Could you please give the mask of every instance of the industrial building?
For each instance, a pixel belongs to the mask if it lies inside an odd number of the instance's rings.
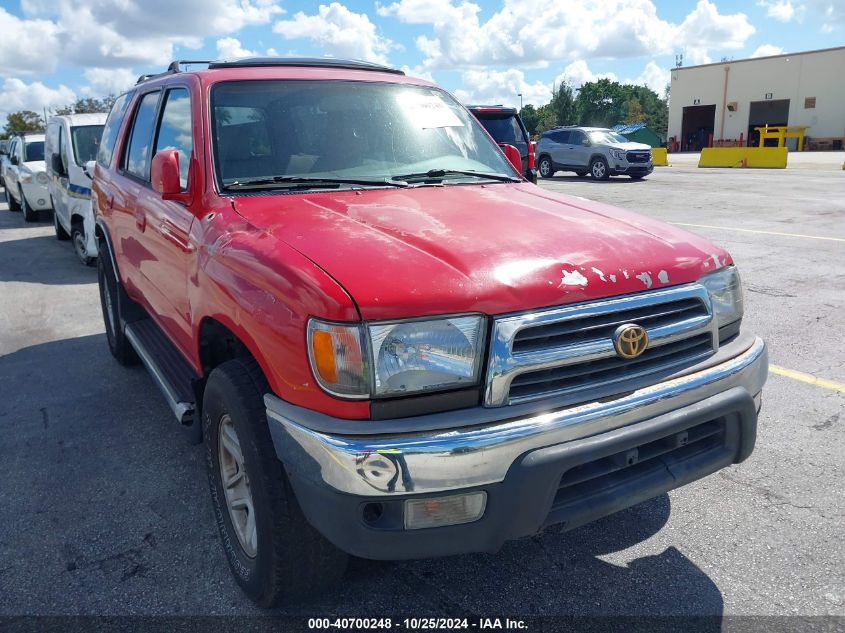
[[[845,136],[845,46],[835,48],[758,58],[726,61],[696,66],[673,68],[671,72],[670,103],[668,133],[670,151],[696,151],[709,145],[723,146],[756,145],[759,138],[758,126],[806,126],[804,149],[841,150]],[[794,151],[797,146],[797,139],[787,139],[787,146]]]

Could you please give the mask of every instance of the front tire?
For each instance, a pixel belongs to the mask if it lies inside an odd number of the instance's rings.
[[[538,171],[541,178],[551,178],[554,174],[555,171],[553,163],[548,156],[542,156],[538,164]]]
[[[204,391],[202,415],[208,477],[214,512],[224,551],[236,581],[247,596],[260,606],[271,607],[288,600],[309,596],[336,583],[341,577],[346,567],[348,556],[333,546],[308,523],[301,510],[274,449],[268,426],[263,398],[269,388],[256,362],[251,359],[233,359],[222,364],[211,372]]]
[[[112,354],[119,364],[126,366],[136,365],[139,361],[137,354],[124,332],[124,326],[120,312],[120,289],[106,248],[101,242],[98,260],[98,281],[101,304],[108,344]]]
[[[15,200],[14,196],[13,196],[7,187],[5,193],[9,209],[9,211],[14,212],[21,212],[21,207],[19,202]]]
[[[84,232],[83,226],[77,224],[72,227],[70,238],[71,240],[77,257],[83,265],[90,266],[93,264],[94,258],[88,256],[87,251],[86,238]]]
[[[602,157],[595,157],[590,165],[590,173],[594,180],[605,181],[609,179],[609,169],[606,160]]]
[[[23,217],[24,221],[29,223],[36,222],[38,218],[37,212],[33,211],[27,201],[24,194],[23,190],[19,187],[20,201],[20,208],[23,213]]]
[[[62,227],[58,219],[56,210],[54,205],[53,218],[54,229],[55,235],[57,240],[61,241],[65,241],[71,238],[70,237],[66,230]]]

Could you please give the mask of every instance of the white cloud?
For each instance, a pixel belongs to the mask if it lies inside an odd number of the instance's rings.
[[[227,60],[254,57],[263,57],[261,56],[273,57],[278,56],[278,52],[274,48],[269,48],[263,53],[246,49],[242,45],[239,39],[228,37],[216,40],[216,46],[218,58]]]
[[[763,57],[777,55],[784,53],[784,49],[780,47],[774,45],[768,44],[763,44],[756,49],[751,55],[750,57],[753,58]]]
[[[272,30],[289,40],[304,38],[312,41],[328,53],[340,57],[347,57],[380,63],[388,63],[387,55],[394,46],[393,42],[379,34],[376,27],[365,13],[354,13],[337,1],[327,5],[319,5],[317,14],[309,15],[299,11],[290,19],[276,22]]]
[[[462,88],[455,91],[455,95],[462,103],[489,104],[499,104],[518,107],[520,103],[519,92],[523,95],[522,100],[524,104],[542,105],[549,102],[552,95],[550,86],[539,81],[532,83],[526,82],[523,71],[515,69],[510,69],[503,71],[493,71],[471,70],[462,73]]]
[[[566,66],[561,74],[556,77],[554,83],[558,85],[564,82],[568,83],[574,89],[579,89],[584,83],[593,82],[599,79],[608,79],[612,81],[618,81],[617,77],[613,72],[603,73],[593,73],[589,68],[586,60],[578,60]]]
[[[638,77],[631,79],[626,79],[623,83],[637,85],[645,85],[651,89],[660,96],[663,96],[670,81],[670,70],[660,66],[652,60],[647,63],[643,71]]]
[[[802,4],[795,5],[791,0],[758,0],[757,5],[766,9],[766,16],[782,22],[788,22],[794,19],[801,21],[805,8]]]
[[[52,21],[39,19],[21,19],[0,8],[0,57],[0,76],[51,72],[56,68],[58,57],[58,37],[59,28]],[[31,46],[21,45],[24,43],[37,44],[37,50]]]
[[[18,78],[7,78],[2,85],[2,93],[3,97],[0,101],[0,120],[5,120],[9,113],[25,110],[31,110],[43,116],[45,108],[49,110],[75,102],[77,97],[74,91],[63,84],[53,89],[40,82],[36,81],[28,84]]]
[[[29,50],[30,57],[52,59],[52,68],[59,62],[86,67],[109,68],[125,68],[141,65],[161,66],[173,59],[176,47],[199,48],[205,36],[233,33],[247,26],[267,23],[283,11],[274,0],[181,0],[56,0],[26,0],[21,4],[24,12],[35,19],[30,21],[50,24],[57,42],[52,54],[41,47],[41,38],[30,38],[40,43],[37,54]],[[17,31],[3,29],[4,34]]]
[[[81,89],[81,92],[87,95],[96,96],[118,95],[125,91],[135,84],[138,78],[139,74],[134,72],[130,69],[124,68],[88,68],[83,74],[89,85]]]
[[[693,46],[697,49],[717,48],[724,49],[737,49],[742,48],[749,37],[754,34],[755,30],[745,14],[741,13],[730,15],[719,14],[716,5],[708,0],[700,0],[695,8],[678,27],[674,36],[675,43],[682,46]]]
[[[431,25],[431,33],[419,36],[415,42],[426,57],[422,65],[431,68],[455,68],[501,66],[545,66],[553,61],[669,54],[678,49],[688,49],[698,61],[712,48],[740,49],[755,30],[744,13],[721,14],[711,1],[701,0],[679,25],[659,18],[653,0],[606,0],[600,3],[579,0],[551,3],[539,0],[505,0],[502,8],[483,22],[480,17],[480,6],[466,0],[399,0],[387,5],[378,5],[378,15],[392,16],[406,23]]]
[[[845,25],[845,3],[841,0],[807,0],[807,7],[814,12],[819,14],[824,24],[822,28],[823,32],[832,32],[841,26]]]

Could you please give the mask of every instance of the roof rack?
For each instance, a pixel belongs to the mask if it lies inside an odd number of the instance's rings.
[[[387,66],[359,60],[332,58],[304,58],[272,57],[266,58],[255,57],[226,61],[217,61],[209,63],[209,69],[248,67],[270,67],[274,66],[285,67],[303,67],[336,68],[382,72],[402,75],[406,74],[401,70]]]
[[[209,66],[214,63],[212,60],[175,60],[169,64],[169,66],[165,72],[152,74],[144,74],[140,76],[136,82],[136,85],[157,78],[177,73],[183,72],[182,65],[205,64]]]

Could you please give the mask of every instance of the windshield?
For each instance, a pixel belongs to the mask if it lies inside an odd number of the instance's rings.
[[[31,142],[25,142],[24,149],[24,162],[37,161],[44,161],[44,141],[33,141]]]
[[[459,170],[514,175],[510,164],[499,149],[481,129],[475,119],[443,91],[433,88],[399,84],[343,81],[252,80],[220,83],[213,88],[211,101],[215,160],[218,177],[224,186],[256,179],[275,177],[384,179],[432,170]],[[466,181],[474,176],[464,174],[450,174],[449,179]]]
[[[591,142],[595,144],[610,144],[627,143],[628,141],[626,138],[610,130],[595,130],[588,133]]]
[[[74,159],[77,165],[83,166],[88,162],[96,159],[104,125],[91,125],[89,126],[78,126],[71,128],[71,133]]]

